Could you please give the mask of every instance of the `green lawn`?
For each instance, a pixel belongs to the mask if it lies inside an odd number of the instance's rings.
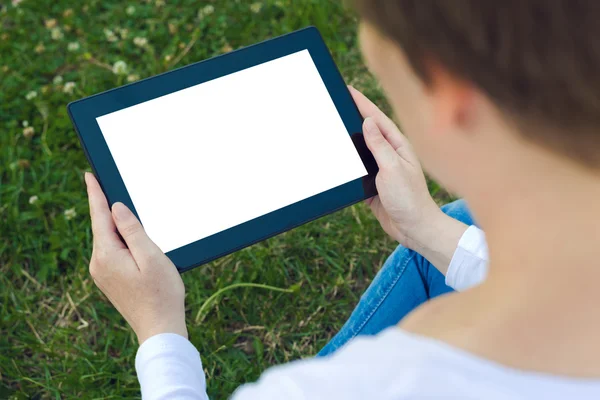
[[[133,367],[137,344],[131,329],[95,287],[87,272],[92,240],[82,173],[90,169],[65,111],[67,102],[310,25],[316,25],[326,40],[347,82],[359,88],[387,110],[376,84],[364,67],[356,43],[356,18],[336,0],[274,0],[255,2],[242,0],[196,1],[189,0],[124,2],[113,0],[23,0],[17,6],[2,0],[0,20],[0,398],[134,398],[140,395]],[[315,354],[340,327],[393,246],[362,203],[183,274],[187,290],[187,315],[191,340],[202,353],[211,399],[225,399],[240,383],[255,380],[266,367]],[[240,282],[295,289],[292,293],[245,287],[226,290],[198,316],[199,309],[214,292]],[[440,201],[447,196],[432,182],[431,187]]]

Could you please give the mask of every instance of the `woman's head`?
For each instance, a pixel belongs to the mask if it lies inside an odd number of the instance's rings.
[[[517,157],[533,149],[550,153],[558,158],[568,159],[593,168],[600,168],[600,22],[600,3],[589,0],[513,0],[501,1],[461,0],[355,0],[362,19],[361,42],[367,63],[379,79],[395,110],[404,131],[410,138],[429,172],[453,189],[460,191],[458,180],[461,171],[477,160],[472,157],[475,152],[485,161],[494,158],[499,151],[512,152]]]

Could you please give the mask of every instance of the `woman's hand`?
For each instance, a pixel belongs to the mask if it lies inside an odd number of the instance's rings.
[[[93,236],[93,250],[89,270],[96,284],[135,331],[140,344],[152,336],[161,333],[176,333],[188,338],[185,322],[185,308],[184,304],[185,290],[179,273],[174,265],[146,234],[141,224],[132,212],[123,203],[115,203],[110,211],[105,197],[95,177],[90,173],[86,173],[85,178],[89,199]],[[127,245],[122,242],[117,233],[121,234]]]
[[[401,244],[422,254],[442,272],[446,271],[459,240],[467,226],[445,215],[434,202],[429,192],[423,171],[411,145],[392,120],[387,117],[383,112],[360,92],[350,86],[350,91],[365,121],[363,127],[365,141],[380,168],[376,178],[378,195],[367,201],[376,217],[386,232]]]
[[[350,86],[350,92],[362,115],[365,119],[363,129],[365,140],[379,167],[379,172],[376,178],[376,184],[379,194],[367,201],[385,231],[392,237],[405,246],[409,247],[413,237],[418,236],[418,230],[424,225],[428,224],[440,211],[430,195],[422,168],[407,139],[399,130],[393,121],[385,115],[382,111],[360,92]]]

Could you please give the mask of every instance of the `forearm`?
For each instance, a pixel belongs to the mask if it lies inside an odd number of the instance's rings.
[[[409,235],[407,235],[406,242],[402,244],[420,254],[438,269],[442,274],[446,275],[449,266],[457,248],[460,240],[469,226],[445,214],[440,210],[435,213]]]

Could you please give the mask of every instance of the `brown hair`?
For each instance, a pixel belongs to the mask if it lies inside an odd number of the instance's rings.
[[[525,137],[588,165],[600,168],[600,1],[589,0],[354,0],[361,16],[402,48],[415,72],[428,84],[430,78],[424,60],[434,60],[460,78],[470,81],[483,91],[506,114],[516,121]]]

